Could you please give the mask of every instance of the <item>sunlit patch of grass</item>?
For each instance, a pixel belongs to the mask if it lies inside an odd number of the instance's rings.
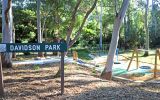
[[[64,66],[64,70],[68,70],[68,66]]]
[[[40,68],[40,66],[38,65],[34,65],[33,68],[35,70],[39,70]]]
[[[95,74],[96,72],[95,68],[96,67],[92,68],[92,73]]]
[[[135,73],[130,75],[132,77],[141,77],[145,75],[144,73]]]
[[[155,50],[150,50],[149,52],[149,56],[142,56],[144,55],[144,51],[139,51],[138,54],[139,61],[141,62],[154,64],[155,62]],[[125,52],[119,55],[129,58],[127,59],[131,59],[133,51],[134,50],[127,52]],[[136,60],[136,54],[134,54],[134,59],[132,60]],[[160,61],[158,61],[158,64],[160,64]]]
[[[80,70],[80,67],[78,66],[77,65],[76,70]]]
[[[91,58],[87,55],[91,53],[90,52],[88,49],[83,48],[81,49],[72,49],[72,51],[77,51],[78,55],[79,60],[80,59],[87,60],[91,60]]]

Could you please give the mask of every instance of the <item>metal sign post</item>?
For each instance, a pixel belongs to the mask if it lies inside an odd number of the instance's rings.
[[[0,55],[0,97],[3,97],[4,95],[4,90],[3,77],[2,65],[1,58],[1,52]]]
[[[64,92],[64,55],[65,57],[64,52],[61,52],[61,65],[60,63],[61,69],[61,96]]]
[[[65,93],[64,92],[64,52],[68,51],[67,50],[67,44],[64,42],[60,42],[62,43],[4,43],[0,44],[0,53],[3,52],[61,52],[61,60],[60,64],[61,74],[61,94]],[[3,96],[4,94],[3,76],[2,68],[1,57],[0,60],[0,96]]]

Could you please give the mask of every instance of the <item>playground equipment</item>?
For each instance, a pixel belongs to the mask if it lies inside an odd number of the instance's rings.
[[[157,56],[159,56],[159,61],[160,59],[160,49],[156,49],[155,56],[155,60],[154,73],[154,78],[158,77],[157,76],[157,71],[158,73],[157,66]]]
[[[78,58],[78,53],[75,51],[73,51],[73,60],[76,60],[77,62]]]
[[[137,70],[139,66],[138,53],[138,49],[137,48],[135,49],[134,50],[132,54],[132,57],[131,58],[128,66],[127,71],[129,70],[131,64],[134,57],[134,54],[136,54],[136,64]]]
[[[130,67],[134,57],[135,57],[134,55],[136,54],[136,67],[138,70],[139,66],[139,62],[138,53],[140,51],[147,51],[149,50],[140,49],[136,49],[138,48],[134,49],[134,52],[133,50],[132,56],[129,63],[127,70],[128,71]],[[159,56],[159,61],[160,59],[160,49],[156,49],[155,56],[155,62],[153,72],[154,73],[153,77],[156,78],[157,76],[157,71],[158,73],[157,66],[157,56]],[[141,66],[142,69],[150,69],[150,67],[148,66]]]

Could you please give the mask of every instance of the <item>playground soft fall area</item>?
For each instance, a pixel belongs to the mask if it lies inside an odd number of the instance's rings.
[[[1,0],[0,5],[0,17],[1,21],[0,28],[0,95],[0,100],[160,100],[160,22],[160,1],[156,0]]]

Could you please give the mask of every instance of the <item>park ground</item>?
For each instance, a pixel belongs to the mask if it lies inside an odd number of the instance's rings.
[[[4,71],[4,75],[5,99],[8,100],[122,100],[120,99],[127,100],[136,100],[140,99],[147,100],[160,100],[160,84],[154,83],[139,83],[127,81],[118,80],[113,78],[112,81],[103,80],[98,77],[100,73],[96,72],[93,72],[92,70],[85,67],[80,66],[76,64],[66,64],[65,67],[65,90],[63,95],[59,95],[60,91],[60,78],[55,78],[54,76],[58,69],[59,65],[58,63],[56,64],[32,65],[15,66],[11,69],[3,69]]]

